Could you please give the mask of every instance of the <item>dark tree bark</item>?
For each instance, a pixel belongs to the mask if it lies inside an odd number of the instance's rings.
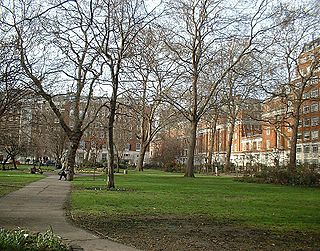
[[[232,150],[232,146],[234,130],[235,126],[235,119],[232,119],[230,122],[229,135],[227,145],[227,152],[225,166],[225,172],[230,172],[231,170],[231,163],[230,159]]]
[[[196,138],[197,126],[198,122],[195,120],[190,123],[189,134],[189,141],[187,157],[187,163],[184,177],[195,177],[194,174],[194,157],[196,142]]]

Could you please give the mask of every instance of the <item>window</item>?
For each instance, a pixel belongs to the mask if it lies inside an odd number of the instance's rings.
[[[268,126],[266,130],[266,135],[270,135],[270,128]]]
[[[85,147],[85,141],[81,140],[79,143],[79,147],[80,149],[84,149]]]
[[[318,153],[318,146],[317,145],[313,145],[312,148],[312,152],[314,153]]]
[[[318,139],[319,135],[319,131],[311,131],[311,138],[312,140],[317,139]]]
[[[314,117],[312,118],[311,119],[311,124],[312,126],[316,126],[319,125],[319,117]]]
[[[107,153],[102,153],[101,157],[102,159],[102,161],[107,161],[107,155],[108,157]]]
[[[269,149],[270,149],[270,140],[267,140],[266,143],[266,148]]]
[[[310,131],[305,131],[304,134],[304,140],[309,140],[310,138]]]
[[[311,124],[311,119],[309,118],[305,118],[304,121],[304,126],[310,126]]]
[[[301,153],[302,151],[301,147],[297,147],[296,150],[297,153]]]
[[[317,112],[319,108],[318,103],[313,103],[311,106],[311,112]]]
[[[140,143],[136,143],[136,151],[140,151],[141,149],[141,144]]]
[[[318,93],[318,89],[314,89],[316,90],[312,90],[310,96],[312,97],[310,98],[314,98],[318,97],[319,91]]]
[[[299,132],[297,134],[297,139],[300,140],[302,139],[302,134],[303,133]]]
[[[304,108],[303,109],[305,114],[309,113],[310,111],[310,106],[304,106]]]
[[[125,151],[129,151],[131,148],[130,142],[129,144],[128,142],[125,146]]]
[[[260,150],[261,148],[261,142],[258,142],[257,146],[257,150]]]
[[[304,146],[304,153],[309,153],[310,151],[310,146]]]
[[[319,79],[317,76],[315,76],[311,78],[310,81],[311,85],[316,84],[318,83]]]
[[[310,98],[310,93],[308,92],[303,94],[303,98],[306,99]]]

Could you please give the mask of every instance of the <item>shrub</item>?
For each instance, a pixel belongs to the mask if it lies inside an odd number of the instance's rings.
[[[184,166],[183,164],[175,163],[171,163],[167,165],[165,165],[163,166],[163,170],[166,172],[184,172],[185,167]]]
[[[256,172],[253,176],[246,175],[240,178],[236,178],[236,180],[249,182],[266,183],[278,184],[287,185],[297,185],[301,186],[320,187],[320,171],[315,168],[305,165],[303,166],[298,166],[294,172],[289,171],[288,169],[283,167],[281,168],[268,167],[264,167],[260,172]]]
[[[83,168],[101,168],[105,167],[103,165],[103,163],[97,162],[88,161],[85,161],[80,165],[82,169]]]
[[[66,251],[70,249],[62,243],[61,238],[53,234],[52,229],[48,230],[44,233],[32,234],[25,230],[20,229],[16,230],[8,230],[0,229],[0,250],[7,251],[15,250],[16,251],[40,251],[44,250],[49,251]]]

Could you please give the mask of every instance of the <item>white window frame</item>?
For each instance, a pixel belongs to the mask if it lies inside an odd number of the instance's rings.
[[[319,117],[312,117],[311,120],[311,126],[315,126],[319,125]]]
[[[305,122],[303,124],[306,128],[306,126],[310,126],[311,124],[311,118],[306,118],[302,121]]]
[[[318,149],[319,151],[318,146],[318,145],[312,145],[312,153],[318,153]]]
[[[310,107],[311,106],[307,105],[303,107],[303,110],[304,114],[310,113]]]
[[[269,149],[271,148],[271,145],[270,140],[267,140],[266,143],[266,148]]]
[[[310,153],[310,149],[311,150],[309,145],[305,145],[303,148],[303,152],[306,153]]]
[[[319,131],[311,131],[311,139],[314,140],[319,138]]]
[[[311,105],[311,109],[310,107],[311,112],[317,112],[319,109],[319,104],[318,103],[314,103],[312,104]]]
[[[271,131],[269,126],[268,128],[267,126],[266,131],[266,135],[270,135],[270,131]]]
[[[310,96],[311,98],[315,98],[319,96],[319,90],[317,89],[315,89],[310,92]]]
[[[125,151],[130,151],[130,147],[131,147],[130,143],[126,143],[125,147]]]

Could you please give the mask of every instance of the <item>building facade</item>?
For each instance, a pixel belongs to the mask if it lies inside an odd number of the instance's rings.
[[[195,165],[209,163],[208,159],[211,158],[211,163],[225,164],[229,142],[231,141],[231,162],[238,167],[242,167],[251,166],[255,164],[262,164],[270,166],[287,165],[289,162],[293,131],[295,120],[298,116],[297,138],[296,151],[297,163],[320,164],[320,63],[320,38],[305,45],[304,49],[299,57],[295,76],[286,86],[287,92],[282,95],[275,95],[271,98],[262,101],[258,100],[252,100],[246,105],[242,107],[237,117],[233,127],[228,116],[219,116],[215,123],[201,122],[198,128],[195,155]],[[186,148],[179,159],[179,161],[185,163],[187,154]],[[186,136],[179,136],[186,144],[188,140]],[[233,128],[233,137],[229,140],[231,128]],[[295,110],[298,106],[299,112]]]

